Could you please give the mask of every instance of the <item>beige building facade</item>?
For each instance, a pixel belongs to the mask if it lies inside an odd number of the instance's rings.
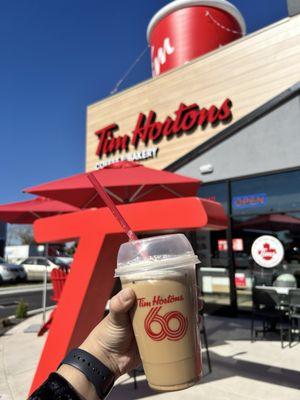
[[[87,108],[86,159],[86,172],[119,160],[129,159],[144,163],[148,166],[160,169],[167,168],[177,160],[217,135],[230,125],[235,123],[282,92],[300,81],[300,14],[280,21],[195,60],[184,66],[176,69],[91,105]]]

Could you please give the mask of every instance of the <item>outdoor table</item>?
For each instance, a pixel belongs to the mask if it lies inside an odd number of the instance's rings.
[[[279,303],[276,308],[286,316],[287,316],[289,309],[289,291],[294,289],[296,288],[288,287],[267,286],[261,285],[255,286],[255,290],[256,289],[268,291],[275,291],[278,295],[279,299]],[[282,328],[278,329],[277,327],[276,329],[276,324],[277,320],[272,320],[274,321],[270,321],[270,325],[268,329],[268,331],[273,332],[280,332]],[[282,321],[281,319],[281,323],[282,325]]]
[[[273,290],[277,292],[279,296],[280,304],[279,308],[281,309],[285,309],[287,312],[289,305],[289,291],[294,289],[296,288],[290,287],[284,287],[270,286],[258,285],[260,286],[255,286],[256,289],[267,290]]]
[[[296,288],[289,287],[285,287],[267,286],[261,285],[259,286],[255,286],[256,289],[268,290],[272,290],[276,291],[279,295],[284,295],[288,296],[290,290],[294,289]]]

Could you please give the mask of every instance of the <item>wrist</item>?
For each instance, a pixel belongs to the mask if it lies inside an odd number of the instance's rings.
[[[101,362],[114,374],[116,380],[121,374],[118,365],[115,361],[112,356],[112,353],[108,351],[102,346],[100,342],[89,338],[88,338],[78,347],[81,349],[86,351],[91,354],[95,357]]]
[[[85,349],[81,348],[76,348],[70,351],[64,359],[58,369],[58,373],[66,379],[74,388],[83,399],[95,400],[99,399],[103,400],[108,394],[112,388],[115,380],[115,376],[113,372],[89,350],[86,346]]]
[[[90,400],[100,400],[97,394],[94,386],[86,377],[81,371],[71,365],[63,364],[58,369],[56,372],[61,376],[68,381],[78,394],[83,400],[89,399]]]

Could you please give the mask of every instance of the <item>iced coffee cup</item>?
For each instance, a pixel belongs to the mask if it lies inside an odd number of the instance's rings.
[[[153,389],[161,391],[181,390],[193,385],[199,380],[201,372],[200,344],[198,327],[197,306],[197,296],[195,272],[195,265],[198,261],[189,242],[183,234],[175,234],[171,235],[159,236],[122,244],[118,254],[116,276],[120,277],[123,287],[130,287],[134,290],[137,300],[131,316],[134,332],[148,382]]]

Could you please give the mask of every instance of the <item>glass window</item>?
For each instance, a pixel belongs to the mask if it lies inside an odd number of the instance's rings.
[[[226,241],[226,231],[211,231],[199,230],[195,232],[191,232],[188,237],[192,244],[194,249],[200,260],[200,264],[197,265],[197,278],[198,284],[206,304],[206,310],[211,309],[211,306],[214,310],[230,305],[229,290],[229,284],[228,269],[229,263],[227,250],[220,247],[220,241]]]
[[[212,306],[214,310],[230,304],[229,291],[228,265],[229,266],[228,252],[225,244],[227,239],[227,234],[226,230],[220,231],[205,231],[199,230],[196,237],[197,241],[197,253],[201,262],[198,267],[198,280],[207,309]],[[198,194],[199,197],[219,202],[223,207],[226,213],[228,213],[228,197],[227,182],[213,183],[201,184]]]
[[[48,266],[49,264],[47,259],[43,258],[40,258],[36,259],[37,266],[38,265]]]
[[[232,182],[232,215],[260,214],[298,210],[300,209],[300,171],[294,171],[283,173],[263,176],[236,181]]]
[[[232,233],[233,253],[236,267],[235,282],[237,288],[238,308],[249,309],[252,305],[252,286],[263,284],[269,286],[275,285],[292,284],[300,288],[300,170],[231,181]],[[202,262],[199,267],[199,281],[206,301],[215,305],[229,304],[229,286],[228,269],[230,261],[228,254],[227,231],[198,231],[196,238],[196,245],[197,253]],[[279,266],[269,269],[262,268],[253,262],[251,256],[251,248],[255,239],[263,235],[271,235],[276,237],[282,242],[285,252],[284,260]],[[199,197],[205,198],[216,201],[222,204],[226,212],[228,212],[228,195],[226,182],[219,183],[209,183],[201,185],[198,193]]]
[[[238,280],[236,280],[238,296],[239,307],[251,307],[251,292],[252,284],[260,286],[263,285],[269,286],[286,285],[287,288],[291,286],[300,288],[300,212],[287,213],[259,214],[249,216],[238,216],[233,219],[233,235],[242,239],[242,245],[238,251],[234,251],[236,269],[238,276]],[[259,266],[252,261],[251,252],[251,248],[254,240],[263,235],[271,235],[280,240],[283,245],[285,253],[283,262],[276,267],[267,269]]]
[[[25,259],[21,264],[32,265],[34,264],[33,259],[29,258]]]
[[[228,202],[228,195],[227,184],[225,183],[212,183],[210,184],[201,184],[200,188],[198,192],[198,196],[207,199],[215,201],[221,203],[225,210],[225,212],[228,212],[228,206],[227,208]]]

